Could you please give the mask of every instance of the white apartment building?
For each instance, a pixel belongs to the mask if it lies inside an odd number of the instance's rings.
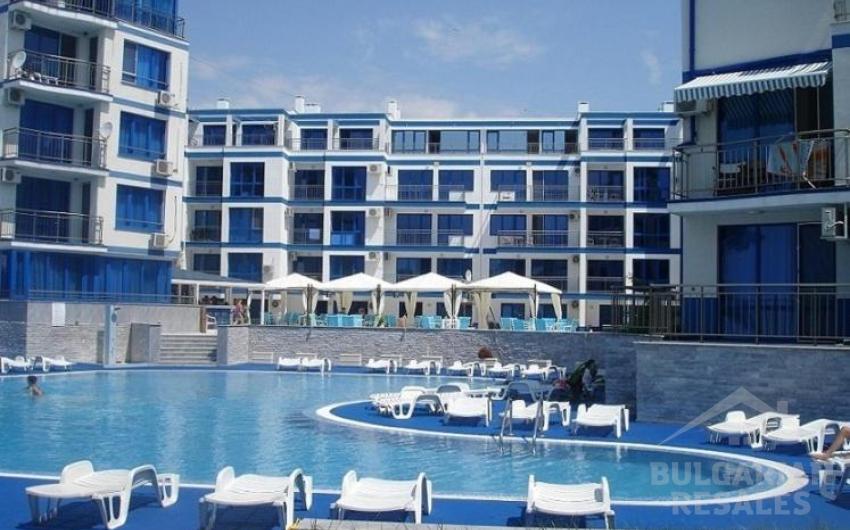
[[[6,0],[0,3],[0,70],[3,80],[0,120],[2,155],[0,170],[0,297],[23,299],[158,301],[169,296],[173,265],[180,252],[184,232],[183,197],[184,152],[187,124],[188,48],[176,0]]]
[[[452,277],[476,279],[510,271],[540,279],[564,290],[564,314],[589,327],[610,322],[611,295],[637,285],[678,283],[680,267],[679,222],[667,214],[672,148],[681,141],[681,127],[669,104],[656,112],[597,112],[580,102],[576,117],[463,120],[403,120],[397,101],[389,102],[386,113],[328,113],[298,97],[292,109],[236,109],[223,99],[216,108],[191,110],[185,198],[187,216],[185,262],[188,269],[261,282],[296,271],[325,281],[362,271],[392,282],[431,271]],[[506,297],[493,299],[495,316],[528,316],[526,299]],[[440,313],[441,298],[424,298],[417,312]],[[544,305],[542,314],[553,311]]]

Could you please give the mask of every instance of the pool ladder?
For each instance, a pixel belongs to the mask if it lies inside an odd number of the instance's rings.
[[[503,445],[506,429],[509,436],[513,436],[513,411],[512,400],[505,398],[506,406],[503,414],[499,437],[500,448]],[[536,401],[536,410],[531,441],[532,443],[532,451],[534,452],[536,448],[536,444],[539,433],[544,420],[543,415],[544,401],[540,399]]]

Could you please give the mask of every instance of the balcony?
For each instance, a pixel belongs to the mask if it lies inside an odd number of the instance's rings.
[[[376,137],[374,138],[334,138],[330,150],[339,151],[380,151],[381,149],[380,139]]]
[[[291,239],[291,244],[300,245],[310,245],[321,246],[323,243],[323,232],[321,228],[296,228],[291,231],[292,236]]]
[[[363,231],[345,231],[333,230],[331,233],[330,245],[337,246],[356,247],[364,245],[365,237]]]
[[[588,138],[588,149],[596,151],[623,151],[625,146],[625,138]]]
[[[200,226],[192,229],[190,233],[190,242],[221,242],[221,228],[218,226],[210,226],[204,227]]]
[[[672,147],[668,145],[668,141],[664,138],[634,138],[632,141],[632,149],[636,151],[662,151]]]
[[[579,200],[579,189],[577,186],[559,185],[534,185],[532,188],[532,197],[534,201],[543,202],[560,202],[575,201]]]
[[[3,130],[3,157],[9,159],[15,159],[48,164],[102,170],[106,168],[106,140],[97,138],[59,134],[31,129],[17,128]]]
[[[290,138],[285,140],[285,147],[292,151],[324,151],[328,150],[328,140],[325,138]]]
[[[525,230],[521,231],[500,231],[497,235],[497,247],[520,248],[528,247],[535,248],[564,248],[576,246],[575,235],[571,240],[569,231],[541,230]]]
[[[431,230],[421,229],[397,229],[395,232],[395,244],[399,246],[417,246],[426,247],[434,245],[434,234],[436,233]]]
[[[291,185],[290,198],[291,200],[314,201],[323,201],[325,192],[324,189],[324,185],[318,184],[320,185]]]
[[[20,50],[9,54],[8,60],[9,68],[7,79],[11,81],[16,80],[27,81],[46,86],[89,91],[104,94],[109,93],[110,68],[102,64],[54,55]],[[21,68],[15,68],[12,60],[17,54],[25,54],[26,60]]]
[[[438,142],[432,142],[427,144],[427,152],[430,154],[446,154],[451,155],[464,154],[468,154],[472,153],[477,154],[481,152],[480,145],[457,145],[445,144]]]
[[[782,137],[763,137],[740,142],[679,147],[674,154],[673,177],[673,200],[753,196],[774,193],[803,192],[831,188],[847,188],[850,184],[850,129],[803,132]]]
[[[600,277],[591,276],[586,277],[586,288],[587,292],[598,293],[608,293],[623,292],[625,284],[624,279],[620,277],[598,276]]]
[[[625,199],[625,191],[624,186],[614,186],[588,185],[587,190],[587,202],[623,202]]]
[[[588,231],[587,234],[586,242],[587,247],[618,248],[623,248],[625,245],[625,239],[623,231]]]
[[[103,217],[66,212],[37,211],[33,210],[2,210],[0,214],[0,239],[10,239],[43,243],[56,243],[82,245],[101,245],[103,232]]]
[[[264,132],[246,133],[237,134],[236,143],[237,146],[274,146],[277,142],[277,136],[275,131],[262,131]],[[208,138],[209,142],[204,141],[204,145],[223,145],[224,141],[224,137]],[[212,144],[213,140],[223,142],[220,144]]]
[[[612,311],[614,327],[622,331],[654,334],[686,340],[717,340],[743,342],[833,343],[845,341],[850,335],[850,306],[846,303],[850,294],[850,284],[721,284],[715,285],[654,286],[647,288],[636,288],[613,298]]]
[[[530,277],[534,280],[539,281],[545,283],[562,291],[566,292],[569,290],[568,281],[568,277],[564,276],[545,276],[533,275]]]
[[[158,11],[143,7],[133,0],[10,0],[11,5],[30,2],[75,13],[79,13],[126,22],[183,39],[185,35],[185,18],[175,16],[171,13]]]

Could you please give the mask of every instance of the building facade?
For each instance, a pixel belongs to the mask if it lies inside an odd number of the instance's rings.
[[[829,0],[792,1],[683,0],[683,84],[675,90],[676,110],[683,116],[685,144],[675,153],[673,197],[669,207],[682,221],[682,332],[710,336],[841,337],[850,332],[850,293],[844,285],[848,282],[850,251],[846,241],[846,206],[850,199],[848,152],[850,117],[850,22],[846,2]]]
[[[185,265],[192,270],[263,282],[295,271],[325,281],[362,271],[393,282],[431,271],[451,277],[477,279],[511,271],[555,285],[564,291],[564,314],[590,327],[609,322],[611,294],[638,285],[678,283],[680,267],[679,222],[668,214],[672,147],[680,143],[681,126],[669,105],[657,112],[593,112],[582,102],[575,118],[451,120],[402,120],[397,102],[391,101],[385,113],[361,114],[326,113],[297,97],[293,109],[233,109],[223,100],[217,108],[191,110],[187,155]],[[525,299],[505,297],[493,299],[494,321],[501,316],[529,316]],[[421,311],[440,314],[441,298],[424,298]],[[389,313],[406,313],[406,307],[391,307]],[[543,305],[543,315],[554,310]]]
[[[184,20],[178,16],[177,0],[5,0],[0,5],[0,30],[4,36],[0,61],[3,82],[0,121],[2,153],[0,171],[0,297],[27,299],[159,301],[169,296],[173,265],[181,249],[184,230],[183,197],[184,150],[187,131],[188,43],[184,39]]]

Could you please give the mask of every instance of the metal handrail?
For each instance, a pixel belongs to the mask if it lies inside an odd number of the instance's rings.
[[[183,39],[185,35],[185,19],[172,14],[140,7],[130,0],[30,0],[38,3],[65,10],[87,14],[110,19],[115,19],[131,23]],[[18,3],[25,0],[11,0],[10,4]]]
[[[569,281],[569,276],[549,276],[533,275],[529,276],[534,280],[547,284],[563,291],[568,291],[569,289],[568,285]]]
[[[622,292],[625,287],[625,283],[624,278],[611,276],[588,276],[586,279],[587,292],[604,292],[608,293],[613,292]]]
[[[103,233],[103,217],[70,212],[46,211],[23,209],[0,210],[0,238],[7,238],[30,241],[79,244],[88,245],[101,245]]]
[[[285,147],[290,150],[297,151],[324,151],[328,150],[329,142],[327,138],[288,138],[285,142]]]
[[[323,237],[324,231],[320,228],[295,228],[291,230],[292,236],[292,244],[309,245],[323,245]],[[316,233],[318,230],[318,236]]]
[[[625,247],[625,235],[624,231],[605,231],[589,230],[587,233],[586,243],[588,247]]]
[[[497,245],[500,247],[552,247],[559,248],[576,246],[571,244],[569,231],[546,230],[512,230],[510,231],[499,231],[497,234]]]
[[[8,158],[15,158],[54,164],[62,164],[99,169],[106,169],[106,139],[54,133],[50,132],[24,128],[11,128],[3,131],[3,157]]]
[[[190,240],[196,242],[217,242],[221,241],[221,226],[197,226],[190,231]]]
[[[435,231],[428,229],[395,229],[395,244],[401,246],[434,246],[434,241]]]
[[[110,85],[110,67],[103,64],[55,55],[36,52],[28,50],[18,50],[9,54],[8,59],[9,68],[8,75],[9,80],[26,80],[46,85],[67,88],[75,88],[108,94]],[[16,68],[12,62],[12,58],[17,54],[22,52],[26,54],[26,61],[22,67]]]
[[[625,186],[620,186],[587,185],[587,200],[591,202],[605,202],[614,201],[619,202],[625,200]]]
[[[374,151],[381,151],[381,145],[379,137],[367,138],[340,138],[338,137],[333,139],[331,149],[337,151],[349,151],[353,150]]]
[[[481,143],[475,146],[469,145],[462,147],[452,147],[444,146],[442,142],[429,142],[427,145],[427,152],[431,154],[460,154],[481,153]]]
[[[291,194],[290,198],[294,200],[324,200],[325,190],[325,186],[321,184],[317,185],[305,185],[295,184],[291,186]]]
[[[623,138],[588,138],[588,150],[607,150],[620,151],[624,150],[626,138],[622,137]]]

